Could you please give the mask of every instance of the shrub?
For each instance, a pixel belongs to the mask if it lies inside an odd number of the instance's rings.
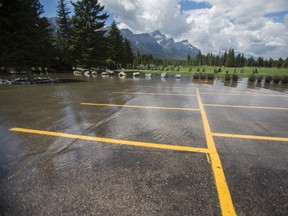
[[[234,74],[237,72],[236,67],[234,70]]]
[[[254,82],[255,81],[257,77],[253,74],[251,75],[249,75],[248,79],[250,82]]]
[[[232,77],[232,81],[238,81],[238,75],[237,74],[233,74]]]
[[[192,66],[189,70],[190,73],[192,70]]]
[[[282,79],[282,83],[284,84],[288,83],[288,76],[283,76]]]
[[[197,68],[197,72],[200,72],[200,70],[201,69]]]
[[[205,72],[205,68],[204,69],[203,67],[202,72]]]
[[[278,76],[274,76],[272,77],[273,83],[279,83],[281,79],[282,78]]]
[[[176,71],[179,71],[180,69],[180,67],[178,67]]]
[[[199,73],[194,73],[193,75],[193,79],[199,79],[200,77]]]
[[[206,78],[206,74],[204,73],[200,73],[200,78],[203,80],[207,79]]]
[[[272,80],[272,76],[268,75],[265,77],[265,82],[268,83],[270,83]]]
[[[217,74],[218,73],[217,69],[214,69],[214,73]]]
[[[231,75],[229,74],[225,74],[224,80],[225,79],[227,81],[231,80]]]
[[[263,78],[263,77],[264,76],[260,75],[258,76],[257,77],[257,82],[261,82]]]
[[[220,67],[218,69],[218,73],[221,73],[222,71]]]
[[[215,75],[211,73],[207,74],[207,79],[209,80],[213,80],[215,77]]]
[[[169,71],[169,68],[166,68],[166,71]]]

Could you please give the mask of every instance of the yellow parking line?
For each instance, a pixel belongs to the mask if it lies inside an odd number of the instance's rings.
[[[150,109],[157,109],[170,110],[174,110],[191,111],[200,111],[200,109],[194,108],[186,108],[170,107],[163,107],[147,106],[141,106],[127,105],[111,104],[106,104],[90,103],[80,103],[81,105],[98,106],[105,106],[118,107],[133,108]]]
[[[124,140],[105,138],[88,136],[63,133],[47,131],[21,128],[12,128],[9,130],[16,132],[28,133],[33,134],[45,135],[59,137],[63,137],[68,138],[85,140],[94,141],[98,142],[115,144],[142,147],[161,149],[168,150],[181,151],[190,152],[205,153],[209,153],[209,150],[205,148],[198,148],[186,146],[182,146],[165,144],[159,144],[155,143],[143,142]]]
[[[200,94],[198,89],[196,89],[197,93],[197,96],[203,123],[208,148],[210,152],[211,165],[214,175],[216,186],[218,193],[219,200],[222,213],[223,216],[235,216],[236,214],[233,204],[229,189],[227,184],[220,158],[215,145],[209,124],[209,122],[204,108]]]
[[[135,86],[133,87],[147,88],[169,88],[169,89],[173,88],[171,89],[176,88],[183,89],[186,87],[182,87],[170,86],[156,86],[158,85],[153,86],[149,85],[151,86],[148,85],[146,86]]]
[[[251,94],[251,92],[245,92],[241,91],[229,90],[231,89],[224,90],[212,88],[199,88],[201,94],[210,93],[228,93],[232,91],[232,93],[239,94],[237,93],[246,94]],[[209,91],[214,91],[212,92],[205,92],[206,90]]]
[[[244,106],[232,105],[216,104],[203,104],[204,106],[217,107],[221,107],[236,108],[240,108],[255,109],[261,109],[276,110],[288,110],[288,108],[282,107],[268,107],[252,106]]]
[[[221,137],[233,138],[248,139],[262,140],[273,141],[277,141],[288,142],[288,138],[278,137],[259,136],[249,135],[232,134],[218,133],[212,133],[212,136]]]
[[[138,92],[113,92],[113,94],[128,94],[143,95],[152,95],[167,96],[197,96],[194,94],[177,94],[161,93],[154,93]]]
[[[222,93],[214,92],[216,93],[212,92],[201,92],[202,96],[203,94],[208,95],[215,95],[219,94],[225,96],[229,95],[233,96],[231,95],[236,96],[242,96],[261,97],[261,96],[264,97],[288,97],[288,95],[284,95],[272,94],[261,94],[245,93]]]
[[[225,95],[231,95],[236,96],[238,95],[241,96],[239,95],[244,96],[251,96],[251,94],[245,93],[225,93],[211,92],[201,92],[201,95],[218,95],[219,94],[225,96],[223,95],[227,96]]]

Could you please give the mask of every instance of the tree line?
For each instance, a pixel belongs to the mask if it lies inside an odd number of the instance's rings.
[[[252,56],[247,58],[242,54],[238,53],[240,54],[235,55],[234,49],[230,47],[229,51],[226,51],[222,54],[215,55],[211,53],[206,54],[206,55],[201,54],[201,51],[197,54],[195,58],[191,60],[188,60],[192,57],[187,56],[187,61],[189,65],[195,65],[193,66],[202,65],[212,66],[239,67],[250,66],[257,67],[275,67],[279,68],[283,67],[287,68],[288,66],[288,56],[286,59],[280,58],[275,60],[271,58],[267,59],[262,58],[264,57],[259,57],[255,59]]]
[[[133,62],[133,55],[130,43],[127,39],[122,36],[115,22],[112,22],[109,33],[104,28],[105,22],[109,16],[104,10],[104,7],[96,0],[79,0],[75,2],[71,2],[73,6],[73,15],[68,9],[66,0],[58,0],[57,11],[57,23],[58,27],[56,36],[52,36],[52,28],[51,30],[47,19],[41,15],[44,13],[43,7],[38,0],[3,0],[0,9],[0,67],[19,67],[27,69],[33,67],[48,67],[54,65],[65,65],[69,66],[86,68],[107,67],[118,68],[130,66]]]

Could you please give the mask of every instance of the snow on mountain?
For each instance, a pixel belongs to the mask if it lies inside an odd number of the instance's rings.
[[[133,51],[138,51],[143,54],[151,54],[156,57],[162,58],[175,59],[187,59],[187,55],[190,54],[191,57],[198,55],[199,49],[190,44],[188,40],[184,40],[179,42],[175,42],[173,38],[169,38],[158,30],[154,31],[150,33],[135,34],[131,31],[127,29],[121,29],[121,34],[125,37],[130,41]]]

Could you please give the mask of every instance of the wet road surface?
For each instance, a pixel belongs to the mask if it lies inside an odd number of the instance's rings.
[[[288,215],[288,96],[287,86],[279,85],[252,85],[245,80],[234,83],[222,83],[220,79],[213,82],[193,82],[189,76],[176,80],[172,77],[164,80],[155,75],[151,80],[135,79],[104,78],[100,76],[93,78],[79,77],[86,82],[19,86],[0,86],[0,135],[0,215],[236,215]],[[70,79],[72,75],[61,75]]]

